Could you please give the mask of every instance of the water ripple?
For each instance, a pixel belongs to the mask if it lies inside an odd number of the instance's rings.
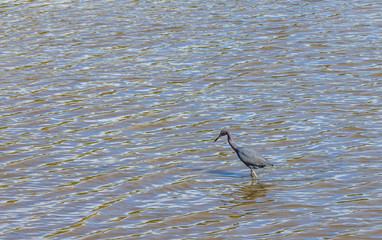
[[[215,238],[358,238],[378,238],[380,234],[380,161],[381,111],[380,56],[378,20],[381,14],[377,2],[277,1],[179,2],[157,0],[142,2],[99,1],[3,2],[0,6],[3,30],[0,37],[3,62],[0,66],[0,98],[2,105],[0,116],[0,178],[1,239],[23,239],[38,238],[61,239],[179,238],[184,239]],[[275,167],[258,170],[259,179],[252,181],[248,170],[238,159],[225,141],[212,142],[223,126],[230,126],[238,143],[256,149],[274,163]]]

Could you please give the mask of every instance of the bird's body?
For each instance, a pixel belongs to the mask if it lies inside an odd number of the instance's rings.
[[[253,174],[257,179],[257,176],[254,170],[255,169],[262,168],[268,166],[273,166],[273,164],[271,163],[263,157],[257,152],[253,150],[249,149],[245,147],[240,147],[233,141],[231,133],[228,129],[224,128],[220,133],[218,137],[215,139],[215,143],[221,136],[227,135],[228,137],[228,142],[232,148],[237,154],[239,158],[251,171],[251,175],[253,178]]]

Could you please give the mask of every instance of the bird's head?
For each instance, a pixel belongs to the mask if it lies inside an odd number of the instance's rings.
[[[214,142],[216,142],[219,138],[228,134],[229,130],[228,128],[223,128],[220,133],[218,137],[216,138]]]

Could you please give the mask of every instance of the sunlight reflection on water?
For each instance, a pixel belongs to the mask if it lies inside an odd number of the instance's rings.
[[[4,62],[0,67],[0,96],[3,106],[0,116],[1,212],[2,227],[0,233],[1,239],[49,238],[53,239],[90,238],[104,239],[131,238],[139,239],[156,238],[263,238],[378,238],[381,234],[379,175],[381,152],[379,142],[382,130],[381,118],[380,55],[377,21],[381,16],[377,2],[277,1],[179,2],[159,1],[101,2],[4,2],[0,7],[4,29],[0,39]],[[252,181],[248,170],[224,141],[212,143],[220,129],[229,126],[236,141],[244,146],[253,147],[274,163],[275,167],[258,170],[259,179]]]

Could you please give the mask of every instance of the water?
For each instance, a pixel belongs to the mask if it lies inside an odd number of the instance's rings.
[[[0,4],[1,30],[0,98],[2,105],[0,116],[0,178],[0,239],[242,239],[247,237],[254,239],[376,239],[382,235],[381,144],[382,123],[381,112],[381,4],[377,1],[162,1],[4,1]],[[239,144],[258,150],[276,166],[256,171],[260,178],[252,182],[249,176],[250,172],[237,158],[224,139],[212,143],[224,126],[230,126],[234,138]]]

